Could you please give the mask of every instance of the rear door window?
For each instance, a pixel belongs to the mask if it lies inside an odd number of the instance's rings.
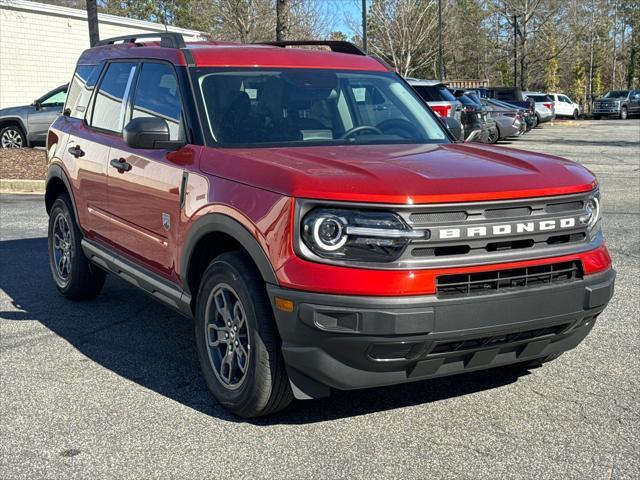
[[[181,104],[177,77],[173,67],[165,63],[157,63],[143,63],[138,80],[132,108],[132,118],[147,117],[156,117],[166,121],[169,127],[171,141],[181,140],[182,136],[181,126]]]
[[[115,62],[108,65],[97,92],[95,98],[90,125],[95,128],[120,133],[123,127],[126,104],[126,99],[128,98],[137,64],[126,62]]]

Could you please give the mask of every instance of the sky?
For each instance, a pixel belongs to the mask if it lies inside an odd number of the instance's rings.
[[[341,31],[351,38],[355,33],[348,23],[361,22],[361,0],[316,0],[331,12],[336,12],[330,16],[333,24],[331,30],[332,31]]]

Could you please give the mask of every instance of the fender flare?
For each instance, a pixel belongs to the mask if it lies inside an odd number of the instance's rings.
[[[54,163],[49,166],[45,183],[45,206],[49,214],[49,208],[46,202],[46,196],[50,182],[54,179],[58,179],[62,181],[65,186],[70,198],[72,205],[74,217],[78,226],[82,231],[82,227],[78,216],[76,204],[72,187],[67,174],[63,168],[58,164]]]
[[[198,242],[206,235],[212,233],[223,233],[230,236],[240,243],[250,256],[260,272],[265,282],[278,285],[275,273],[267,256],[255,237],[240,223],[231,217],[220,213],[211,213],[203,216],[190,229],[183,243],[183,249],[180,258],[180,277],[185,291],[189,293],[188,276],[192,254]]]

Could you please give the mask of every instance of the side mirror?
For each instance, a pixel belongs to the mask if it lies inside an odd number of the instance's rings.
[[[34,100],[31,105],[37,110],[40,110],[41,106],[42,106],[40,101],[38,100]]]
[[[439,117],[440,120],[449,131],[455,139],[455,140],[460,142],[464,141],[464,132],[462,126],[460,122],[454,118],[450,117]]]
[[[131,120],[124,128],[123,133],[123,139],[128,146],[138,149],[163,149],[176,150],[185,144],[182,142],[170,141],[170,134],[169,127],[166,121],[157,117],[139,117]]]

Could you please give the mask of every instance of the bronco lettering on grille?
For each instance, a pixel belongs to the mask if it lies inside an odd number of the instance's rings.
[[[532,232],[538,232],[558,230],[572,228],[576,227],[579,220],[574,217],[569,218],[553,219],[548,219],[535,222],[531,221],[527,222],[516,222],[500,224],[470,226],[465,228],[443,228],[439,230],[438,239],[452,239],[497,236],[516,234],[520,234]]]

